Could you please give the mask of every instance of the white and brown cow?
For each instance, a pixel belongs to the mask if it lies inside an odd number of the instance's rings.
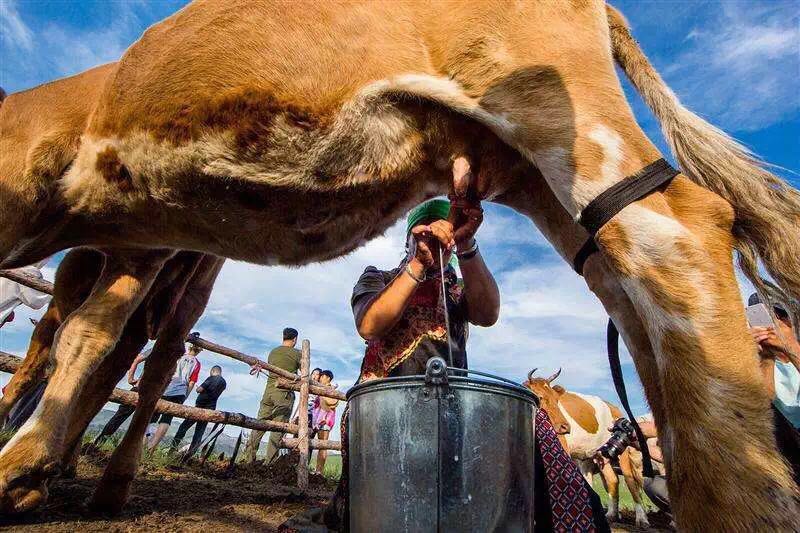
[[[598,448],[607,442],[611,436],[610,430],[615,420],[623,416],[619,408],[596,396],[566,391],[563,386],[551,384],[560,375],[561,369],[548,378],[533,378],[535,369],[528,374],[528,380],[523,384],[540,398],[541,405],[547,412],[563,446],[576,462],[587,481],[591,485],[595,474],[599,472],[610,498],[606,517],[610,520],[619,519],[619,489],[618,477],[610,462],[605,462],[601,469],[594,460]],[[637,527],[648,527],[649,523],[642,502],[642,480],[641,476],[639,452],[629,447],[619,456],[619,463],[626,483],[635,503],[636,523]]]

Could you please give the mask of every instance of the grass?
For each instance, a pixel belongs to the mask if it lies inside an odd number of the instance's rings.
[[[631,494],[622,477],[619,477],[619,506],[620,510],[625,509],[634,510],[634,502]],[[607,507],[609,498],[608,494],[603,485],[600,474],[594,477],[593,487],[595,491],[599,495],[603,505]],[[658,511],[657,507],[653,504],[646,495],[642,491],[642,502],[646,511]]]
[[[342,460],[341,455],[336,454],[336,455],[329,454],[327,457],[323,474],[325,478],[336,481],[340,478],[342,469]],[[312,471],[316,471],[316,455],[314,454],[310,463],[310,468]]]

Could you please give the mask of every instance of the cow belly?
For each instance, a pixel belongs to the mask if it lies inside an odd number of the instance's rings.
[[[566,437],[571,457],[576,460],[587,460],[593,457],[597,449],[610,439],[611,434],[608,429],[613,423],[613,417],[607,404],[598,397],[585,395],[578,395],[590,404],[594,409],[598,430],[593,433],[587,431],[559,404],[562,413],[571,426],[571,432]]]

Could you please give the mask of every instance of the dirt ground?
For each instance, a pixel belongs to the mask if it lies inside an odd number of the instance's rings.
[[[312,473],[309,490],[304,496],[296,488],[296,474],[292,465],[283,464],[269,469],[262,466],[247,468],[239,467],[233,477],[226,474],[227,463],[221,463],[175,468],[144,465],[134,483],[131,497],[124,511],[116,517],[99,516],[88,512],[84,506],[101,475],[106,458],[82,457],[76,478],[56,480],[51,487],[49,503],[37,513],[14,521],[0,519],[0,529],[9,531],[73,532],[182,531],[275,531],[289,517],[313,507],[323,505],[336,487],[334,482]]]
[[[112,517],[90,513],[84,506],[100,477],[107,456],[82,456],[76,479],[59,479],[52,484],[49,503],[37,513],[12,520],[0,519],[0,529],[8,531],[68,532],[191,531],[203,529],[217,532],[238,531],[277,531],[279,526],[289,518],[324,504],[336,488],[333,481],[312,473],[309,490],[303,495],[296,488],[295,463],[288,456],[279,464],[268,469],[263,466],[245,467],[239,466],[233,476],[226,473],[227,462],[185,466],[181,468],[144,464],[135,482],[130,500],[122,514]],[[623,522],[612,524],[612,531],[644,531],[635,527],[632,512],[623,509]],[[668,517],[652,513],[649,518],[653,527],[647,531],[670,531]]]

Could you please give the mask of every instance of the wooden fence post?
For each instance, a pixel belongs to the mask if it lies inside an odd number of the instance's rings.
[[[310,378],[310,341],[306,339],[302,341],[300,368],[300,389],[298,413],[299,413],[299,429],[298,433],[299,449],[299,461],[297,469],[298,477],[298,488],[304,492],[308,487],[309,473],[308,467],[309,459],[309,432],[307,412]]]

